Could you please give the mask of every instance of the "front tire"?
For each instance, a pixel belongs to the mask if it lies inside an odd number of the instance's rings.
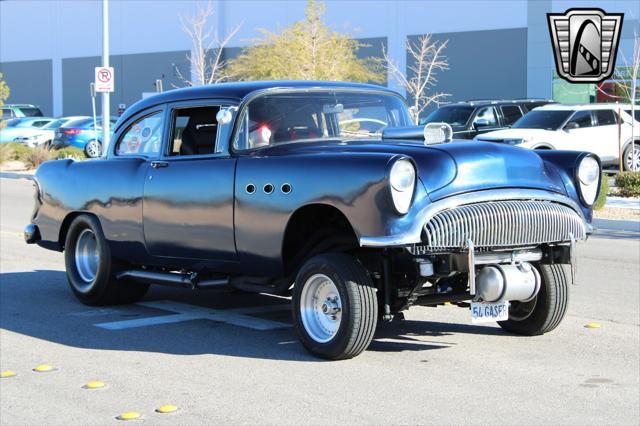
[[[509,311],[509,320],[497,322],[502,328],[512,333],[531,336],[543,334],[553,330],[559,325],[566,313],[569,299],[570,276],[569,265],[551,264],[539,264],[535,266],[540,273],[542,283],[537,295],[531,302],[512,302]]]
[[[378,318],[378,304],[375,290],[370,277],[363,265],[354,256],[338,253],[333,253],[315,256],[306,262],[298,273],[293,291],[293,319],[295,329],[304,347],[314,355],[331,360],[348,359],[356,356],[365,350],[373,338]]]
[[[69,228],[65,243],[65,262],[68,281],[73,294],[84,304],[92,306],[132,303],[139,301],[146,293],[149,286],[144,284],[132,283],[125,280],[116,280],[114,274],[117,268],[115,263],[112,259],[109,246],[104,236],[99,222],[94,216],[86,215],[80,215],[74,219]]]
[[[623,160],[624,171],[640,171],[640,144],[636,142],[634,144],[630,144],[625,150],[623,156],[624,162]],[[633,146],[633,151],[631,150]]]

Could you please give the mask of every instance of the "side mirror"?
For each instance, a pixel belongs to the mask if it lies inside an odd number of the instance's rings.
[[[218,123],[218,124],[223,125],[229,124],[233,118],[233,114],[229,108],[221,108],[216,115],[216,119]]]
[[[580,126],[575,122],[569,122],[564,126],[564,130],[569,130],[578,129]]]
[[[473,124],[475,128],[486,127],[490,125],[490,123],[488,119],[484,118],[476,118],[473,123]]]

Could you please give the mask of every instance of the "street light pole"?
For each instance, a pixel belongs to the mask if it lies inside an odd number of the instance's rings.
[[[108,0],[102,0],[102,67],[109,67],[109,4]],[[103,155],[106,155],[110,140],[110,92],[102,92],[102,116],[103,114],[102,123],[102,145]]]

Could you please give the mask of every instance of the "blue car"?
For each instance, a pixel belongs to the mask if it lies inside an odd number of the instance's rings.
[[[275,81],[228,83],[169,91],[142,100],[129,108],[120,119],[107,155],[95,161],[56,160],[42,164],[35,175],[37,197],[32,221],[24,230],[25,241],[64,252],[67,277],[71,291],[83,304],[94,305],[135,302],[143,298],[149,286],[159,284],[198,290],[226,285],[247,292],[291,294],[293,326],[305,348],[313,354],[328,359],[352,358],[368,348],[379,321],[389,321],[412,305],[438,305],[448,301],[468,308],[470,322],[496,322],[511,333],[536,336],[557,328],[566,313],[570,287],[575,279],[575,245],[591,233],[592,208],[600,186],[600,160],[592,153],[569,151],[532,151],[506,145],[451,140],[452,128],[443,122],[413,127],[406,103],[401,95],[380,86],[333,82]]]
[[[60,149],[65,147],[72,146],[83,150],[88,158],[96,158],[100,156],[102,152],[102,128],[98,119],[95,129],[93,118],[85,117],[69,121],[57,129],[56,129],[54,137],[51,143],[51,147],[55,149]],[[113,130],[116,120],[111,119],[110,133],[113,134]]]

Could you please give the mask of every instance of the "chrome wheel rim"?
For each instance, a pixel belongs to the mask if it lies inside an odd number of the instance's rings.
[[[80,278],[84,281],[85,285],[81,286],[80,290],[85,290],[92,284],[96,277],[100,261],[97,240],[94,232],[90,229],[85,229],[80,234],[77,240],[75,251],[75,259],[76,269]]]
[[[92,158],[95,158],[100,156],[100,143],[96,141],[90,141],[86,147],[86,151],[88,156]]]
[[[324,343],[328,342],[334,338],[340,328],[342,311],[342,302],[337,288],[332,279],[323,274],[315,274],[306,280],[301,293],[300,304],[300,312],[303,325],[310,338],[319,343]]]
[[[627,155],[626,159],[626,163],[627,169],[632,171],[636,171],[640,170],[640,147],[634,147],[636,148],[632,151],[630,150]]]

